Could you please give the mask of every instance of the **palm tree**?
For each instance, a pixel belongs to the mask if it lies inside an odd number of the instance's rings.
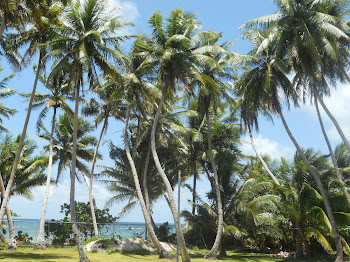
[[[5,98],[14,94],[15,90],[9,88],[5,88],[9,80],[15,76],[13,74],[3,78],[0,82],[0,98]],[[11,215],[10,208],[11,207],[7,206],[5,211],[7,216],[10,234],[10,239],[9,248],[16,248],[16,245],[14,241],[14,235],[13,224]],[[5,107],[0,101],[0,116],[8,118],[16,113],[16,109],[12,109]],[[0,187],[2,199],[4,197],[5,193],[5,188],[3,188],[4,185],[2,181]],[[7,130],[2,124],[2,120],[0,117],[0,131],[7,131]],[[7,241],[6,240],[1,234],[0,236],[3,241]],[[1,175],[0,176],[0,180],[2,180]],[[1,72],[4,69],[0,69]]]
[[[88,116],[95,115],[95,124],[96,128],[102,121],[103,124],[99,138],[97,142],[92,163],[90,174],[90,178],[89,183],[85,174],[84,177],[89,189],[89,200],[91,209],[91,213],[94,229],[94,234],[97,238],[98,234],[98,230],[95,213],[95,204],[93,192],[93,179],[96,162],[98,154],[98,150],[101,142],[104,135],[107,131],[109,118],[112,116],[119,117],[116,113],[118,109],[118,104],[122,100],[118,99],[119,97],[119,93],[121,93],[115,83],[109,79],[101,83],[97,83],[93,91],[97,93],[102,103],[97,101],[95,99],[91,99],[82,110],[83,114]]]
[[[183,236],[178,219],[172,189],[166,174],[160,163],[155,144],[157,126],[164,102],[168,97],[172,97],[178,83],[184,83],[184,89],[193,95],[193,91],[189,85],[190,78],[196,75],[199,77],[201,71],[195,67],[195,64],[207,64],[216,67],[218,64],[210,57],[204,54],[207,50],[209,52],[213,47],[207,44],[207,39],[213,34],[210,32],[206,32],[195,34],[195,30],[197,29],[199,24],[194,15],[190,13],[185,13],[183,10],[177,9],[172,11],[166,23],[163,22],[164,18],[158,11],[154,13],[149,20],[153,33],[152,38],[147,41],[137,41],[136,43],[146,56],[145,61],[151,66],[157,70],[157,76],[162,93],[154,118],[151,135],[151,150],[158,172],[161,176],[166,187],[177,234],[180,239],[180,246],[182,257],[186,262],[190,260],[186,249]]]
[[[47,50],[42,44],[46,43],[53,37],[53,33],[51,25],[58,21],[57,5],[48,1],[43,2],[41,1],[28,1],[26,7],[32,13],[28,18],[33,25],[28,30],[15,34],[9,35],[12,44],[8,46],[8,49],[18,49],[24,45],[29,44],[28,48],[26,51],[24,58],[29,60],[34,56],[37,51],[39,51],[39,57],[36,75],[27,111],[27,114],[23,128],[21,139],[16,153],[16,157],[14,160],[10,179],[4,195],[4,200],[0,210],[0,223],[5,211],[5,206],[7,202],[12,184],[15,178],[16,171],[20,158],[20,156],[25,138],[28,125],[31,113],[33,102],[40,73],[44,65],[43,60]]]
[[[327,78],[332,84],[339,80],[349,79],[346,73],[347,60],[348,56],[348,47],[350,42],[350,38],[347,34],[350,28],[344,18],[347,12],[348,6],[348,1],[341,0],[323,1],[306,1],[294,0],[287,3],[286,1],[276,1],[278,8],[278,13],[254,19],[248,22],[245,26],[249,28],[259,23],[269,26],[268,33],[264,41],[262,41],[257,51],[259,52],[268,47],[271,42],[277,40],[274,44],[276,45],[276,59],[282,59],[287,56],[293,60],[293,67],[296,73],[295,80],[297,87],[302,86],[310,90],[308,93],[320,102],[325,111],[332,121],[341,137],[350,151],[350,145],[339,125],[334,117],[328,109],[322,99],[323,89],[325,85],[317,87],[320,82],[320,78],[322,78],[321,83],[325,83]]]
[[[14,74],[12,74],[4,78],[0,81],[0,99],[8,97],[14,94],[15,92],[15,90],[9,88],[5,88],[8,83],[8,81],[14,77]],[[14,115],[17,111],[15,109],[11,109],[4,106],[4,104],[0,102],[0,116],[9,119],[9,117]],[[2,124],[2,120],[0,117],[0,131],[7,131],[7,130]],[[0,73],[2,70],[4,69],[0,69]]]
[[[33,195],[30,190],[45,183],[46,177],[44,173],[45,165],[47,165],[47,157],[43,156],[32,156],[37,147],[33,141],[26,139],[24,142],[24,146],[19,164],[19,168],[17,169],[15,179],[10,190],[10,197],[14,195],[20,195],[30,199],[32,199]],[[10,134],[7,134],[1,138],[1,148],[0,153],[1,159],[0,163],[1,185],[1,191],[5,191],[5,187],[7,187],[10,179],[10,174],[13,161],[20,140],[20,136],[17,136],[14,140]],[[6,209],[10,234],[9,244],[8,249],[17,249],[16,242],[14,238],[13,226],[9,206],[7,205]],[[3,193],[2,195],[1,200],[4,201]]]
[[[22,18],[25,18],[20,16],[25,14],[23,8],[21,8],[19,0],[5,0],[0,3],[0,18],[1,22],[0,27],[0,39],[2,36],[6,29],[10,26],[16,25],[19,21],[24,22]]]
[[[62,108],[66,112],[73,115],[72,111],[65,101],[68,97],[68,84],[67,73],[61,72],[49,79],[45,76],[41,76],[40,79],[41,81],[52,94],[36,94],[34,99],[33,108],[34,109],[44,106],[44,107],[40,113],[37,123],[37,132],[40,132],[40,130],[43,126],[43,122],[49,110],[49,108],[53,108],[53,114],[51,122],[50,144],[49,147],[49,155],[48,172],[44,197],[40,222],[39,231],[36,243],[36,248],[41,249],[46,248],[45,233],[45,217],[49,193],[50,184],[51,180],[53,159],[53,139],[55,127],[57,109]],[[25,95],[28,97],[31,95]]]
[[[75,109],[74,117],[72,158],[71,167],[71,197],[70,201],[72,228],[74,233],[74,237],[77,245],[81,261],[89,261],[83,250],[76,222],[76,217],[74,201],[75,183],[76,152],[77,146],[76,142],[77,136],[79,101],[79,93],[80,89],[83,85],[83,76],[86,71],[90,82],[98,81],[97,68],[103,71],[104,74],[110,75],[114,78],[118,77],[117,73],[107,59],[109,57],[115,57],[120,54],[111,48],[117,47],[119,42],[126,38],[116,35],[117,31],[125,25],[120,20],[120,18],[115,16],[115,12],[106,13],[106,1],[89,0],[83,2],[77,1],[67,7],[66,17],[62,18],[64,27],[60,28],[58,37],[49,43],[53,50],[49,55],[58,55],[60,59],[53,71],[63,69],[70,72],[70,79],[73,84],[75,91]]]
[[[242,95],[243,99],[252,104],[253,108],[268,108],[270,112],[277,112],[280,117],[285,128],[289,136],[313,177],[316,182],[324,201],[329,219],[332,226],[336,242],[337,252],[337,261],[343,261],[343,254],[341,242],[336,223],[327,195],[318,173],[310,163],[296,140],[292,134],[286,122],[282,113],[282,108],[280,99],[279,88],[286,97],[288,104],[290,99],[297,105],[297,95],[291,83],[285,73],[289,73],[290,69],[289,61],[280,57],[276,59],[276,50],[280,47],[274,42],[270,42],[263,50],[259,50],[264,43],[266,38],[262,41],[258,41],[254,43],[256,52],[255,62],[251,66],[242,76],[243,80],[239,92]],[[270,31],[265,29],[266,32],[262,31],[263,35]]]
[[[189,110],[195,111],[196,113],[187,117],[188,133],[188,163],[190,172],[192,172],[193,176],[192,197],[192,216],[194,216],[197,207],[196,203],[197,195],[197,180],[199,176],[200,171],[198,169],[199,163],[201,159],[201,151],[204,151],[203,148],[204,147],[203,142],[204,137],[200,134],[203,129],[204,123],[199,119],[197,111],[198,105],[197,101],[193,98],[194,99],[189,99],[188,106]]]
[[[211,169],[214,176],[214,184],[217,200],[218,222],[217,235],[214,243],[210,251],[206,256],[206,258],[212,259],[216,258],[220,245],[223,232],[223,214],[219,180],[217,173],[217,167],[213,153],[212,142],[210,114],[216,114],[216,109],[220,107],[220,103],[225,99],[233,109],[234,100],[230,94],[230,85],[224,80],[229,81],[233,79],[232,73],[233,69],[231,60],[235,60],[237,54],[233,52],[227,52],[232,43],[226,43],[219,45],[218,42],[222,35],[214,32],[203,32],[203,34],[207,34],[206,39],[207,46],[203,47],[198,47],[204,49],[203,54],[215,60],[216,66],[208,63],[203,63],[197,66],[200,72],[191,84],[197,85],[199,89],[198,100],[198,111],[200,119],[206,118],[207,131],[208,155],[211,162]]]
[[[264,108],[262,104],[260,108],[253,108],[249,102],[249,100],[241,100],[240,111],[243,122],[248,131],[251,142],[251,144],[256,155],[266,171],[270,176],[273,181],[279,186],[279,182],[271,171],[261,155],[256,148],[255,145],[252,133],[252,129],[254,126],[258,132],[259,128],[258,121],[259,112],[270,119],[273,117],[269,114],[268,109]],[[252,29],[250,32],[245,32],[244,37],[249,39],[251,42],[262,41],[266,37],[262,33],[257,30]],[[247,65],[254,64],[255,60],[254,53],[253,49],[247,56],[241,56],[243,60]],[[246,81],[250,81],[250,79],[246,77],[242,77],[239,81],[242,82]],[[238,86],[242,84],[244,85],[244,83],[238,83]]]
[[[187,14],[179,9],[172,11],[167,26],[163,21],[163,16],[158,12],[154,13],[149,20],[153,31],[153,37],[147,41],[137,41],[136,44],[149,54],[146,61],[152,58],[156,59],[156,65],[159,70],[159,74],[160,84],[162,88],[162,96],[158,104],[158,108],[155,114],[151,134],[151,152],[158,171],[163,180],[168,194],[168,198],[176,229],[177,234],[180,240],[180,248],[183,261],[190,261],[181,228],[180,223],[177,218],[177,212],[174,199],[172,187],[160,163],[155,144],[157,126],[163,104],[169,90],[175,90],[177,80],[181,80],[187,85],[189,69],[191,64],[190,61],[189,44],[190,40],[189,37],[193,35],[193,31],[198,24],[193,14]]]
[[[73,129],[74,121],[73,116],[65,112],[65,113],[59,116],[58,123],[56,120],[53,136],[53,162],[58,162],[58,167],[57,172],[56,183],[60,181],[63,172],[66,168],[71,166],[72,157],[73,133],[74,133]],[[79,118],[78,125],[77,136],[76,165],[76,170],[83,174],[89,174],[87,163],[92,161],[94,149],[92,147],[96,145],[97,139],[93,136],[89,135],[94,129],[90,122],[84,119]],[[40,127],[39,137],[50,142],[51,136],[51,132],[47,130],[44,126]],[[98,159],[100,159],[102,155],[97,154]],[[46,146],[45,149],[49,149],[50,146]]]
[[[239,142],[240,132],[238,127],[233,124],[222,124],[220,117],[215,118],[210,120],[209,124],[207,124],[207,136],[211,136],[209,140],[213,141],[208,143],[209,153],[210,155],[210,147],[212,143],[216,150],[215,158],[209,158],[208,170],[210,166],[214,170],[213,163],[217,166],[217,178],[213,177],[208,177],[209,180],[212,186],[212,190],[207,195],[209,200],[215,200],[215,209],[218,210],[217,213],[218,220],[220,221],[219,203],[222,205],[222,227],[224,227],[224,215],[228,216],[232,207],[233,198],[235,197],[239,181],[236,176],[235,169],[238,165],[238,160],[240,157],[240,153],[237,147]],[[225,239],[222,235],[219,243],[220,255],[225,255]],[[206,258],[216,257],[217,251],[214,251],[213,255],[208,254]],[[218,194],[217,183],[220,187],[220,202],[218,202]],[[219,221],[217,227],[219,228],[220,222]],[[218,236],[216,236],[215,241],[217,241]],[[226,111],[222,111],[221,115]],[[213,248],[215,245],[214,241]]]
[[[173,257],[161,245],[154,231],[153,222],[150,212],[151,208],[147,183],[147,179],[153,178],[148,176],[151,150],[149,146],[149,138],[151,130],[151,116],[155,110],[155,105],[149,101],[154,100],[154,90],[156,96],[160,91],[153,85],[145,80],[146,75],[152,73],[152,69],[148,65],[144,63],[143,57],[139,55],[140,49],[137,44],[133,48],[130,57],[125,59],[125,65],[126,73],[125,77],[126,95],[126,100],[128,101],[127,112],[124,134],[125,153],[131,169],[131,174],[133,175],[134,185],[139,203],[140,203],[150,237],[155,246],[160,257]],[[130,141],[134,141],[133,150],[131,154],[127,130],[129,125],[129,121],[134,119],[137,120],[137,125],[130,127],[134,135]],[[166,119],[162,119],[162,128],[159,127],[158,137],[163,135],[173,126]],[[143,153],[147,155],[144,169],[136,168],[136,164],[141,160],[138,156]],[[141,190],[138,174],[142,172],[142,188]],[[144,40],[144,36],[140,36],[138,41]],[[131,113],[132,108],[135,112],[132,116]],[[162,187],[158,193],[164,191]],[[142,150],[144,144],[146,150]],[[169,166],[164,162],[165,166]]]
[[[141,188],[138,177],[136,168],[130,152],[129,141],[127,133],[127,131],[130,115],[130,105],[127,110],[124,131],[124,141],[126,154],[131,167],[137,194],[145,220],[146,226],[151,237],[152,241],[157,249],[157,253],[158,253],[160,258],[172,258],[172,255],[163,248],[155,234],[154,230],[152,226],[151,216],[146,208],[145,202],[141,192]]]

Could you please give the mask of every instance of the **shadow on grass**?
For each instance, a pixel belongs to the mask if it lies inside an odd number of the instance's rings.
[[[228,261],[255,261],[259,262],[263,261],[267,261],[272,258],[265,256],[267,255],[257,255],[253,256],[249,255],[230,255],[232,256],[218,257],[217,260]]]
[[[335,257],[326,255],[327,256],[318,256],[311,258],[306,257],[300,258],[284,258],[286,259],[280,258],[276,258],[272,256],[264,255],[252,255],[246,254],[248,255],[242,254],[234,254],[236,255],[232,255],[224,257],[218,257],[218,260],[239,261],[254,261],[258,262],[265,261],[269,261],[290,262],[330,262],[335,260]],[[349,260],[344,260],[347,261]]]
[[[31,260],[31,261],[35,260],[46,261],[44,260],[54,259],[58,260],[69,259],[73,259],[71,258],[73,257],[62,254],[55,254],[37,253],[23,252],[16,250],[18,251],[15,251],[1,252],[0,256],[0,260],[6,261],[8,259],[16,259],[22,261]]]

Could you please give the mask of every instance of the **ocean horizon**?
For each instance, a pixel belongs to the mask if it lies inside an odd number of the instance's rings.
[[[119,221],[113,222],[115,223],[104,224],[99,231],[99,235],[104,237],[125,238],[131,238],[138,237],[145,238],[145,233],[146,229],[145,222],[135,222]],[[22,231],[22,234],[28,234],[28,238],[33,238],[30,242],[35,242],[39,231],[40,219],[26,218],[17,218],[13,218],[15,234],[17,236],[19,231]],[[6,231],[4,235],[8,237],[8,230],[7,219],[4,219],[4,227]],[[61,223],[60,220],[54,220],[54,222],[50,219],[44,220],[49,223],[46,225],[49,227],[51,223],[56,223]],[[175,227],[173,223],[169,223],[172,233],[175,233]],[[53,236],[49,235],[49,240],[52,240]],[[158,226],[164,223],[154,223]]]

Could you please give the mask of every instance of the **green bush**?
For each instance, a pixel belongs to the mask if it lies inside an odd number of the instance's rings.
[[[176,234],[170,234],[171,228],[168,222],[166,222],[161,225],[155,228],[155,232],[159,240],[165,242],[175,243],[176,239]]]

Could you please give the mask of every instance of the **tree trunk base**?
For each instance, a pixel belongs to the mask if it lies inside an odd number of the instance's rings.
[[[186,259],[187,258],[182,258],[182,262],[191,262],[190,258]]]
[[[303,256],[303,250],[301,242],[300,241],[297,245],[296,253],[296,257],[299,258]]]
[[[38,243],[36,243],[34,247],[36,250],[42,250],[46,249],[46,244],[42,242]]]
[[[174,259],[175,257],[176,256],[170,253],[165,250],[164,251],[160,251],[158,254],[160,259]]]
[[[15,243],[9,243],[8,246],[8,248],[6,249],[11,250],[17,250],[17,244]]]

